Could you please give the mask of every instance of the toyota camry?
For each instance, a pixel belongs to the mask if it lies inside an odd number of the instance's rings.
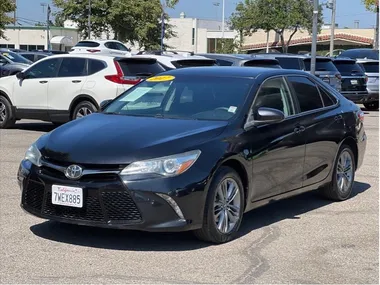
[[[18,182],[22,191],[21,206],[26,212],[41,218],[67,223],[90,226],[151,231],[193,231],[198,238],[215,243],[227,242],[236,237],[245,213],[260,206],[307,191],[318,190],[327,198],[338,201],[346,200],[351,196],[356,170],[361,166],[366,146],[366,136],[363,124],[364,114],[358,107],[321,80],[305,72],[292,70],[228,67],[196,67],[169,71],[145,80],[111,101],[104,102],[100,112],[65,124],[42,136],[27,150],[18,170]]]

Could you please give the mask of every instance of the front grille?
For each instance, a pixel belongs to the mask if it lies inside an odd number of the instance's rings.
[[[47,217],[86,221],[100,223],[133,223],[140,222],[142,219],[140,212],[128,191],[123,189],[121,184],[119,189],[113,189],[100,191],[92,188],[83,189],[84,200],[82,208],[71,207],[52,204],[51,185],[46,186],[31,179],[24,189],[23,198],[25,208],[42,214],[43,216]]]
[[[41,211],[43,202],[44,192],[44,185],[40,183],[30,180],[28,184],[27,188],[24,193],[24,203],[25,205],[34,209],[38,211]]]
[[[121,221],[125,220],[132,221],[136,221],[141,220],[141,215],[134,202],[127,191],[108,191],[101,193],[102,198],[108,217],[112,221]]]

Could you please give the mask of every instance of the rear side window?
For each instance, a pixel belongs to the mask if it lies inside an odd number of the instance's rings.
[[[96,42],[90,41],[81,41],[79,42],[74,46],[79,47],[99,47],[100,44]]]
[[[299,70],[301,69],[300,62],[298,58],[292,58],[280,57],[275,58],[279,61],[280,65],[283,69],[294,69]]]
[[[184,60],[172,61],[172,63],[177,69],[182,68],[188,67],[205,66],[215,66],[215,61],[210,59],[211,60]]]
[[[288,78],[292,86],[299,103],[300,111],[305,112],[321,108],[323,107],[323,103],[320,96],[319,91],[314,83],[305,77],[297,76],[290,76]]]
[[[216,61],[217,65],[222,66],[232,66],[233,62],[230,61],[217,59]]]
[[[89,59],[88,68],[88,75],[91,75],[96,73],[100,71],[105,68],[106,68],[106,64],[102,61],[99,60]]]
[[[379,62],[365,62],[361,63],[361,67],[362,65],[363,67],[365,71],[365,72],[370,73],[379,73]]]
[[[331,60],[316,59],[316,66],[315,70],[318,71],[331,71],[338,72],[337,68],[335,66]],[[310,71],[311,67],[311,60],[309,59],[305,59],[304,61],[305,65],[305,69],[306,71]]]
[[[63,58],[58,74],[58,77],[68,77],[81,76],[85,76],[86,74],[86,59],[82,58]]]
[[[335,61],[334,63],[338,70],[342,75],[345,74],[359,73],[363,73],[360,67],[357,63],[350,61]]]
[[[115,50],[119,49],[118,48],[115,42],[108,42],[104,44],[107,48]]]
[[[119,61],[119,64],[125,76],[136,76],[140,75],[144,76],[154,75],[164,71],[166,70],[160,65],[156,62],[150,61],[140,61],[132,60],[134,61],[122,60],[124,61]]]
[[[319,89],[325,107],[335,105],[337,103],[337,99],[333,96],[329,94],[327,94],[329,93],[322,88],[320,86]]]

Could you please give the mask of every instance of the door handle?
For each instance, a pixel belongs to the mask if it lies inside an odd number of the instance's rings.
[[[300,127],[296,127],[294,130],[294,133],[298,134],[304,132],[305,131],[305,127],[303,126],[298,126]]]
[[[72,83],[80,83],[82,81],[80,80],[72,80]]]
[[[338,115],[334,117],[334,120],[337,121],[341,120],[343,118],[342,115]]]
[[[48,83],[48,81],[39,81],[39,83],[43,84]]]

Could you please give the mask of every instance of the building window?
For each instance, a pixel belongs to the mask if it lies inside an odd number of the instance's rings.
[[[192,45],[196,44],[195,43],[195,28],[192,28]]]
[[[15,48],[15,45],[13,44],[0,44],[0,48]]]
[[[20,45],[20,49],[26,50],[29,51],[40,50],[44,50],[45,46],[44,48],[44,45]]]

